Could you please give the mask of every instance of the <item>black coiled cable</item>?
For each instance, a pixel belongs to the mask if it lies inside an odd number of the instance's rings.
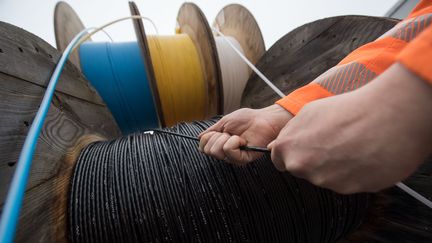
[[[267,156],[243,167],[237,167],[214,159],[200,153],[197,148],[197,142],[165,134],[152,134],[137,133],[111,141],[92,143],[81,152],[72,179],[69,204],[70,237],[73,242],[205,242],[213,241],[232,242],[334,242],[359,226],[365,216],[368,205],[368,195],[360,194],[345,196],[314,186],[307,182],[276,170]],[[195,136],[215,122],[211,120],[177,125],[169,130]]]

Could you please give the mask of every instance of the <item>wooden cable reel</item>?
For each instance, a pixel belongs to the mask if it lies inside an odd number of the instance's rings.
[[[159,122],[159,126],[168,126],[180,121],[195,119],[202,119],[211,117],[215,115],[224,113],[223,87],[221,73],[221,68],[215,41],[211,30],[203,13],[195,4],[189,3],[185,3],[180,8],[177,19],[177,27],[176,31],[177,35],[185,34],[190,37],[195,45],[201,64],[205,81],[206,94],[205,109],[204,113],[202,117],[181,116],[173,117],[172,113],[179,113],[174,110],[169,112],[168,97],[161,88],[162,83],[161,73],[167,73],[159,71],[160,61],[155,63],[153,36],[147,36],[141,19],[134,20],[134,27],[141,53],[143,57],[144,65],[146,70],[155,108]],[[223,19],[219,16],[225,12],[226,24],[218,24],[222,32],[239,39],[243,49],[247,50],[246,56],[250,57],[254,63],[264,52],[264,43],[258,26],[249,11],[239,5],[230,5],[220,12],[218,19]],[[75,23],[81,23],[76,13],[66,3],[59,3],[56,8],[55,18],[56,32],[56,37],[59,50],[74,37],[72,34],[85,27]],[[132,15],[140,15],[139,11],[135,3],[131,2],[129,4]],[[241,27],[248,27],[253,30],[250,37]],[[122,122],[119,121],[118,116],[114,112],[114,116],[122,128]],[[188,100],[190,95],[184,94],[184,100]],[[71,21],[62,21],[66,15]],[[67,31],[70,27],[73,31]],[[111,107],[109,101],[107,106]]]
[[[217,15],[212,26],[217,29],[229,39],[246,57],[251,63],[256,64],[265,52],[265,46],[261,31],[256,21],[251,13],[244,6],[237,4],[230,4],[223,8]],[[224,103],[224,108],[223,113],[227,114],[239,108],[242,94],[248,78],[252,71],[236,53],[229,46],[222,48],[227,45],[226,40],[216,34],[215,39],[218,49],[223,83]],[[225,54],[232,57],[229,58],[223,58]]]
[[[91,142],[103,139],[111,139],[119,136],[120,132],[103,101],[75,66],[68,62],[63,72],[37,147],[21,214],[16,242],[53,242],[66,241],[65,210],[71,170],[81,149]],[[45,89],[46,83],[60,53],[39,38],[21,29],[5,23],[0,23],[0,29],[4,35],[0,36],[0,67],[1,91],[2,125],[0,144],[3,149],[1,162],[2,170],[0,193],[1,201],[4,202],[14,166],[30,123],[35,114]],[[408,197],[404,201],[382,195],[383,205],[388,205],[388,200],[400,207],[406,201],[414,206],[405,212],[398,211],[393,214],[392,223],[382,215],[376,219],[376,228],[372,229],[365,226],[351,236],[355,239],[344,239],[340,242],[366,242],[370,241],[389,242],[406,239],[413,241],[420,242],[430,236],[431,229],[424,225],[432,216],[429,212],[421,210],[422,205],[416,204],[415,200]],[[430,171],[425,171],[420,174],[422,180],[413,181],[416,186],[424,189],[423,193],[430,192],[426,188],[430,187]],[[401,235],[408,229],[422,236],[405,235],[403,239],[395,236],[400,236],[394,227],[401,230]],[[397,195],[398,191],[391,189],[389,195]],[[291,88],[296,88],[300,85],[293,83]],[[391,23],[382,27],[383,32],[386,26],[390,27]],[[378,228],[383,222],[387,224]],[[419,214],[426,212],[430,214]]]
[[[206,85],[206,94],[205,109],[202,117],[196,117],[196,119],[201,119],[213,116],[220,112],[219,95],[219,89],[220,77],[217,56],[215,56],[216,50],[214,45],[211,32],[204,16],[197,6],[193,4],[185,3],[179,11],[178,21],[181,30],[180,33],[185,33],[193,42],[198,53],[202,68]],[[173,116],[172,112],[168,113],[163,103],[168,101],[167,97],[162,97],[163,91],[160,86],[162,81],[157,79],[158,73],[157,63],[153,63],[150,46],[151,36],[147,36],[141,18],[133,20],[139,48],[142,55],[149,85],[151,89],[151,94],[155,108],[159,125],[156,124],[152,127],[147,127],[147,129],[159,126],[173,125],[173,119],[168,116]],[[56,28],[56,38],[64,42],[68,42],[73,36],[63,37],[67,36],[64,31],[70,27],[68,22],[62,23],[65,25],[61,28]],[[80,22],[79,18],[70,7],[63,7],[65,2],[56,8],[57,12],[66,13],[76,19],[71,23]],[[132,15],[140,15],[139,11],[136,5],[131,1],[129,5]],[[194,96],[194,94],[190,94],[183,98],[186,100],[191,100],[190,96]],[[144,126],[139,129],[145,129]],[[55,16],[59,17],[56,12]],[[59,44],[60,51],[62,50]],[[183,120],[180,117],[179,121]]]
[[[361,16],[340,16],[315,21],[302,26],[288,33],[274,44],[259,61],[256,66],[261,71],[280,89],[286,94],[314,80],[318,76],[334,66],[354,49],[374,40],[398,23],[395,19]],[[397,188],[390,188],[374,195],[367,222],[349,236],[338,241],[342,243],[353,242],[428,242],[432,237],[432,230],[431,226],[432,211],[402,191]],[[246,86],[242,99],[242,106],[258,109],[271,105],[280,98],[256,74],[252,74]],[[432,194],[430,187],[432,180],[432,158],[429,158],[415,174],[405,181],[405,183],[425,196],[431,198]]]
[[[338,16],[315,21],[304,25],[295,29],[284,36],[275,43],[258,62],[256,67],[280,89],[283,93],[288,94],[296,88],[307,84],[312,81],[318,76],[337,64],[341,60],[352,51],[362,45],[374,40],[397,23],[397,20],[386,18],[359,16]],[[280,98],[255,74],[252,74],[248,81],[242,97],[242,107],[259,108],[265,107],[272,104]]]
[[[257,22],[253,16],[246,8],[241,5],[237,4],[231,4],[224,7],[217,15],[213,23],[213,26],[226,36],[231,36],[235,38],[240,44],[245,53],[245,56],[254,64],[258,62],[260,58],[264,55],[265,51],[265,46],[263,37],[260,29]],[[252,70],[249,71],[252,73]]]
[[[60,79],[46,120],[39,138],[33,161],[16,235],[16,242],[58,242],[66,239],[65,216],[69,182],[69,175],[81,148],[90,142],[105,139],[112,139],[119,136],[120,132],[106,106],[97,93],[74,65],[68,62],[64,69]],[[0,156],[1,175],[0,198],[3,205],[22,145],[44,94],[46,86],[53,69],[61,55],[57,50],[41,39],[19,28],[6,23],[0,22],[0,30],[2,34],[0,38],[0,106],[2,111],[0,145],[2,149]]]
[[[221,114],[223,105],[222,102],[222,84],[219,60],[217,56],[217,51],[212,32],[205,16],[198,6],[192,3],[184,3],[180,8],[177,17],[177,27],[176,32],[188,34],[198,47],[198,51],[206,78],[207,82],[208,98],[208,110],[207,112],[208,116],[213,116],[217,114]]]
[[[71,61],[66,64],[57,87],[47,118],[40,135],[32,166],[15,239],[18,242],[66,242],[65,216],[67,195],[71,170],[81,149],[91,142],[114,138],[120,136],[120,130],[102,99],[81,73],[78,56],[71,55]],[[61,53],[41,39],[22,29],[0,21],[0,29],[3,34],[0,38],[0,69],[1,91],[2,125],[0,144],[2,148],[1,173],[0,199],[3,206],[20,150],[30,125],[42,98],[50,75]],[[59,3],[56,7],[55,21],[56,41],[59,50],[63,50],[74,35],[85,27],[70,7],[64,3]],[[217,96],[219,74],[213,65],[209,65],[215,69],[211,73],[214,87],[213,95]],[[179,13],[180,30],[185,32],[189,30],[187,17]],[[134,21],[135,27],[141,30],[137,34],[141,44],[146,40],[141,21]],[[196,17],[204,17],[193,5],[185,4],[182,11],[195,11]],[[208,63],[217,62],[216,56],[212,56]],[[221,107],[214,104],[212,109],[215,113]],[[207,49],[213,50],[214,46],[208,45]],[[142,49],[145,54],[149,50]]]
[[[67,46],[73,38],[76,35],[85,28],[82,22],[79,18],[75,12],[71,7],[71,6],[64,2],[57,2],[54,13],[54,29],[55,33],[56,45],[58,50],[65,50]],[[69,60],[80,70],[81,70],[78,52],[74,52],[70,54]]]

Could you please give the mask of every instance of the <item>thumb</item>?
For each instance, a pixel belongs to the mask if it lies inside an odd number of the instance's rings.
[[[275,140],[274,140],[268,144],[267,147],[269,150],[272,150],[274,146],[275,142]]]

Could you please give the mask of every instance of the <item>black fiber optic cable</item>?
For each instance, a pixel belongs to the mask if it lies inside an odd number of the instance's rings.
[[[203,154],[198,151],[196,142],[185,137],[173,136],[157,132],[153,134],[137,133],[111,141],[91,143],[81,153],[76,164],[72,179],[69,203],[69,216],[70,238],[73,242],[258,242],[335,242],[346,234],[357,228],[366,215],[369,199],[368,194],[340,195],[328,190],[316,187],[306,181],[276,170],[271,162],[268,154],[263,154],[262,158],[245,166],[239,167],[216,160]],[[216,120],[180,124],[165,131],[196,137],[203,130],[214,124]]]

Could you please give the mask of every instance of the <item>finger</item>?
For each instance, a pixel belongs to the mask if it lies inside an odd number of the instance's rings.
[[[312,179],[313,177],[315,181],[320,179],[316,176],[314,171],[308,170],[301,162],[294,160],[296,159],[291,159],[291,161],[284,160],[283,166],[283,170],[290,172],[293,176],[311,181]]]
[[[234,135],[229,138],[224,145],[223,148],[225,154],[228,158],[230,162],[238,164],[244,164],[253,160],[251,155],[253,153],[245,151],[239,149],[241,148],[239,147],[247,145],[247,141],[244,139],[238,136]]]
[[[204,135],[200,138],[199,151],[203,153],[204,153],[204,148],[207,144],[209,140],[212,136],[213,134],[214,136],[215,132],[212,132],[208,133]]]
[[[224,145],[231,136],[230,135],[226,133],[222,133],[217,139],[214,143],[210,150],[210,155],[216,158],[216,159],[223,160],[227,157],[223,149],[223,147]]]
[[[278,146],[278,142],[276,138],[271,144],[272,144],[271,155],[271,159],[276,169],[280,171],[285,171],[285,166],[284,161],[283,154],[281,151],[280,146]]]
[[[204,148],[204,153],[208,155],[212,156],[211,151],[211,149],[217,140],[222,134],[223,133],[215,132],[211,132],[212,136],[209,139],[207,143]]]
[[[267,147],[269,150],[272,150],[274,146],[274,140],[268,144]]]
[[[280,160],[277,165],[279,170],[283,171],[287,171],[294,176],[300,178],[308,180],[315,179],[319,179],[321,178],[319,174],[313,166],[313,164],[306,154],[293,150],[287,149],[285,148],[282,152],[282,156],[279,156]]]
[[[216,132],[222,132],[223,130],[224,125],[225,123],[225,119],[223,118],[216,123],[208,128],[204,131],[199,134],[198,136],[200,139],[203,135],[213,131]]]
[[[282,172],[287,170],[291,174],[296,177],[305,179],[309,179],[311,174],[302,159],[297,156],[293,155],[293,152],[286,149],[282,150],[280,145],[275,142],[272,151],[272,161],[276,169]]]

